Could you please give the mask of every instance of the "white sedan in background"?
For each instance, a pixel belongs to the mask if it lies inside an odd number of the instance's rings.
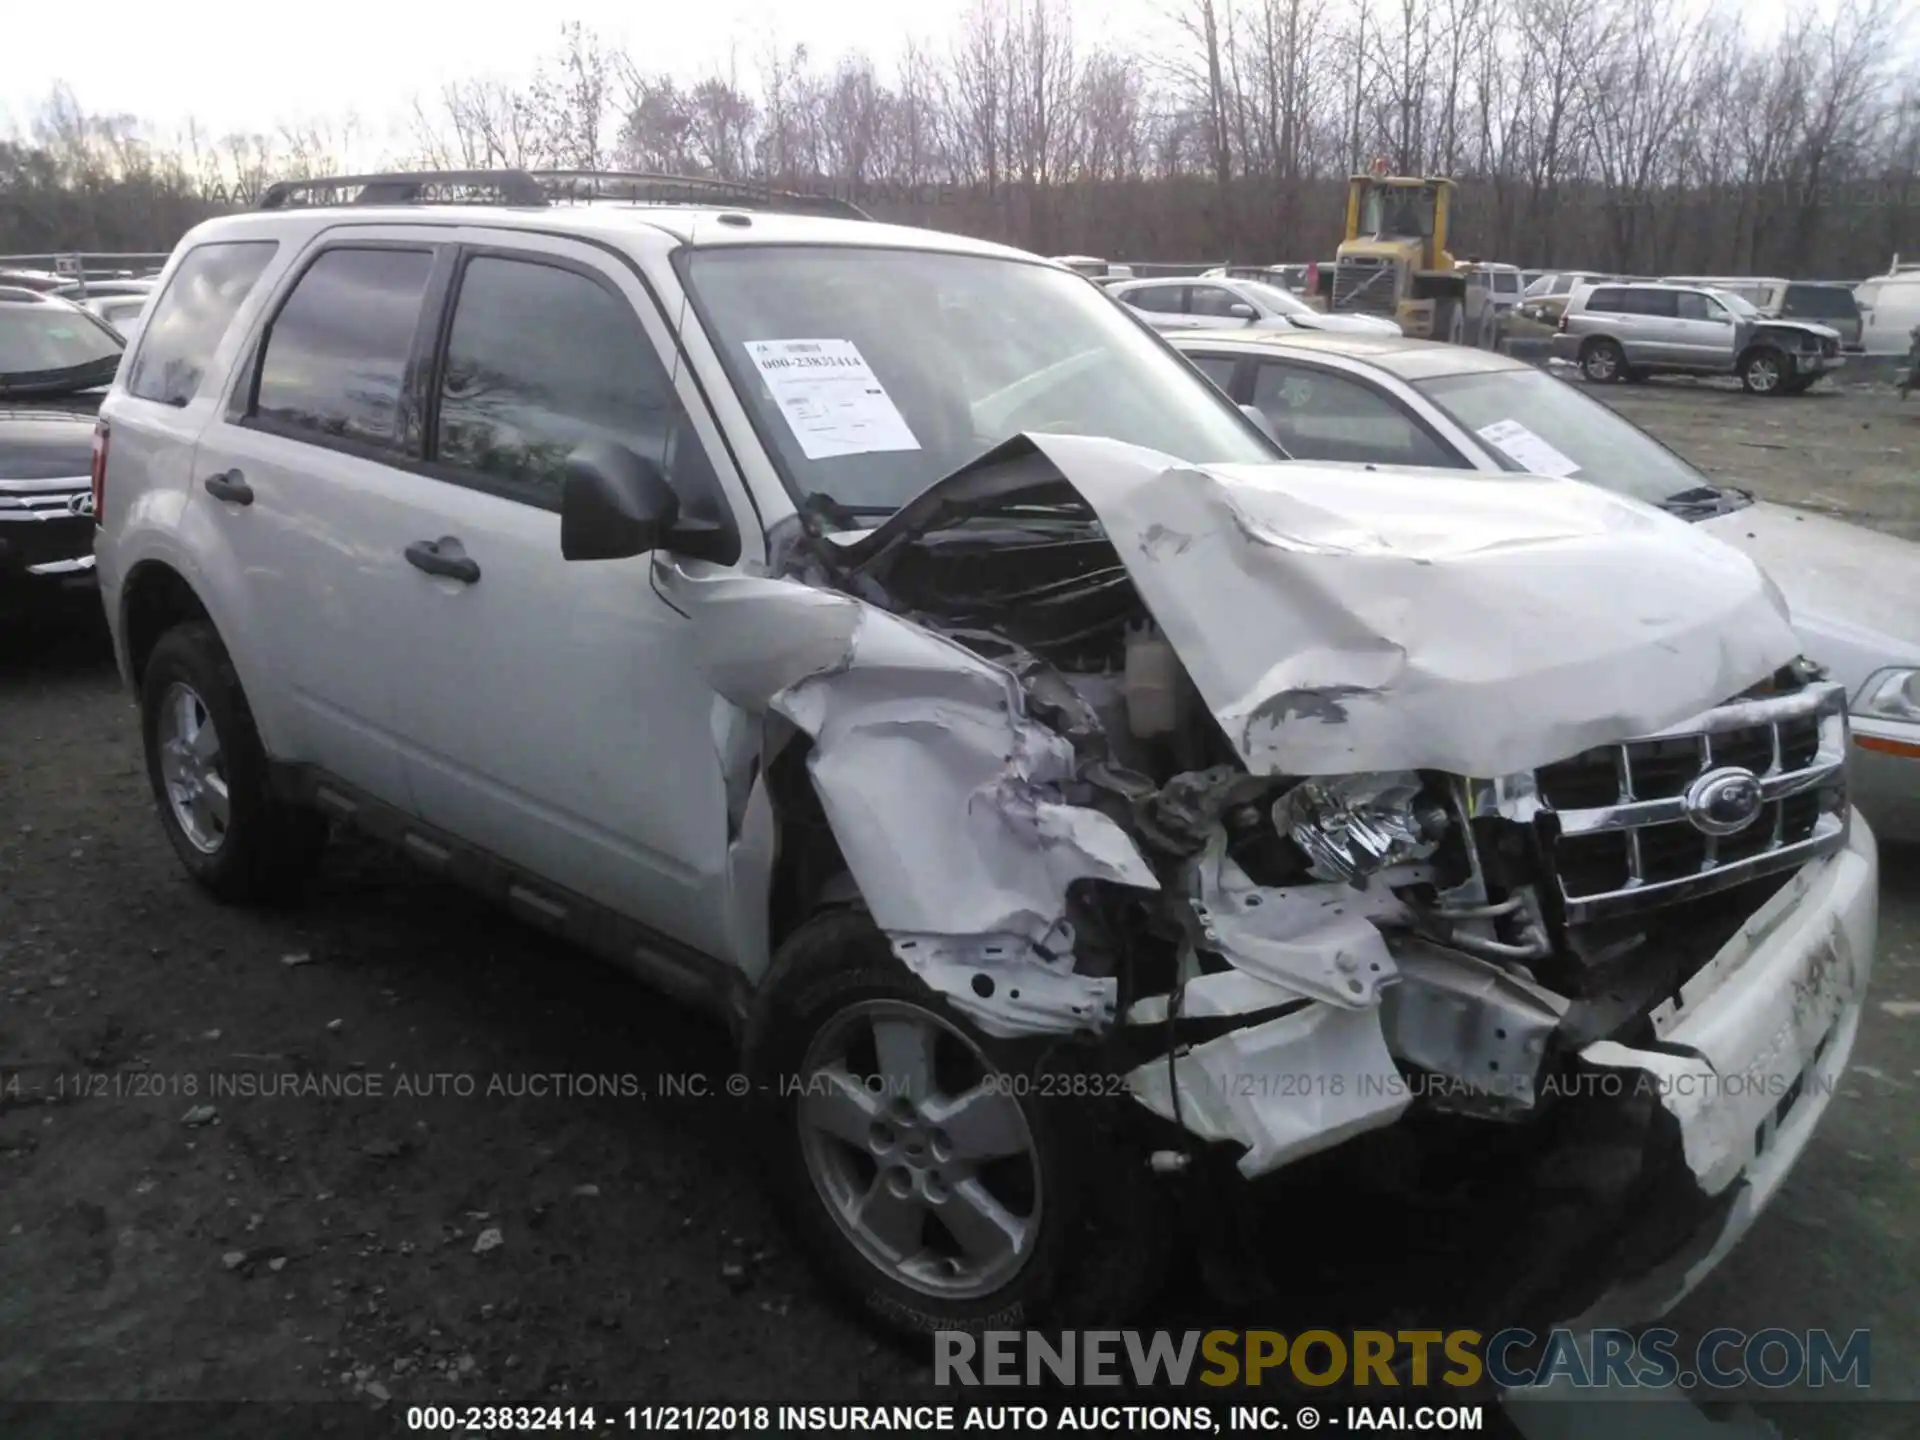
[[[1191,332],[1167,338],[1234,400],[1258,410],[1283,448],[1296,459],[1538,473],[1585,480],[1687,519],[1758,562],[1785,594],[1806,653],[1845,685],[1851,698],[1851,792],[1856,808],[1882,838],[1920,841],[1920,545],[1814,513],[1757,499],[1748,491],[1714,482],[1659,441],[1576,387],[1513,357],[1428,341],[1360,336]]]
[[[1329,314],[1318,311],[1281,286],[1251,280],[1206,276],[1137,280],[1107,287],[1107,292],[1157,329],[1324,331],[1399,336],[1402,328],[1390,318],[1358,314]]]

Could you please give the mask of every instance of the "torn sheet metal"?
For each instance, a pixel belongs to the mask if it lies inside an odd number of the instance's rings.
[[[1383,993],[1381,1019],[1388,1049],[1399,1059],[1478,1094],[1460,1108],[1499,1112],[1530,1109],[1537,1101],[1537,1083],[1553,1034],[1570,1007],[1568,1000],[1502,967],[1409,937],[1397,947],[1398,983]]]
[[[1042,949],[1013,934],[958,937],[889,933],[895,955],[921,978],[990,1033],[1005,1036],[1057,1033],[1064,1028],[1105,1029],[1113,1023],[1118,985],[1114,978],[1079,975],[1073,970],[1072,933],[1064,928],[1054,945]]]
[[[1681,722],[1762,680],[1800,651],[1778,591],[1746,557],[1671,516],[1575,480],[1293,463],[1199,468],[1117,441],[1039,434],[1030,437],[1098,516],[1141,595],[1240,756],[1254,772],[1311,776],[1422,767],[1469,775],[1507,774]]]
[[[751,711],[777,713],[813,738],[810,772],[833,832],[878,926],[892,937],[955,947],[964,942],[982,957],[995,944],[1011,945],[1007,964],[1026,963],[1026,947],[1058,945],[1068,885],[1085,877],[1156,891],[1159,882],[1127,834],[1107,815],[1060,801],[1055,786],[1074,773],[1070,742],[1027,716],[1024,693],[1011,673],[943,637],[851,597],[788,581],[663,560],[656,572],[663,591],[696,625],[709,680],[724,698]],[[1056,1028],[1073,1028],[1092,992],[1056,985]],[[1004,1012],[1008,1026],[1027,1024],[1045,984],[1036,978]]]
[[[1178,1122],[1202,1140],[1239,1143],[1247,1148],[1237,1168],[1252,1179],[1363,1132],[1391,1124],[1405,1111],[1412,1097],[1387,1050],[1376,1010],[1353,1011],[1317,1004],[1182,1051],[1171,1062],[1162,1055],[1127,1072],[1129,1088],[1139,1102],[1166,1119],[1176,1119],[1172,1086],[1179,1086]]]
[[[1289,990],[1348,1008],[1366,1008],[1378,1003],[1380,988],[1393,980],[1398,970],[1374,919],[1407,919],[1405,908],[1377,878],[1365,889],[1330,883],[1278,888],[1257,886],[1227,853],[1226,834],[1217,828],[1191,869],[1198,896],[1192,901],[1206,940],[1236,968]]]

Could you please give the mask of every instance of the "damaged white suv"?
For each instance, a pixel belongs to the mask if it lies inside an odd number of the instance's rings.
[[[199,226],[178,247],[140,340],[102,408],[95,457],[98,575],[167,833],[189,870],[223,899],[283,896],[317,863],[329,821],[348,821],[730,1019],[760,1088],[768,1167],[823,1268],[868,1310],[905,1329],[1116,1318],[1153,1283],[1181,1216],[1216,1276],[1271,1268],[1297,1290],[1330,1265],[1355,1289],[1403,1213],[1414,1257],[1455,1263],[1454,1314],[1645,1317],[1666,1307],[1735,1241],[1804,1147],[1853,1045],[1875,942],[1876,852],[1845,797],[1845,695],[1801,663],[1778,594],[1746,558],[1666,515],[1578,482],[1278,462],[1263,434],[1158,338],[1069,270],[988,243],[789,210],[784,203],[569,203],[515,171],[499,205],[434,203],[436,180],[361,180],[358,203],[268,204]]]

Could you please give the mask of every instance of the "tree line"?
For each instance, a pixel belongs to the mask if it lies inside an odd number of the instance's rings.
[[[1099,12],[1060,0],[981,0],[941,43],[907,42],[885,67],[858,53],[819,63],[803,45],[730,56],[697,79],[658,73],[579,24],[562,26],[553,52],[525,80],[477,76],[413,98],[406,135],[385,142],[379,160],[398,167],[633,169],[719,177],[843,195],[882,218],[976,234],[1047,253],[1090,253],[1116,260],[1303,261],[1330,257],[1344,223],[1344,177],[1382,157],[1399,173],[1455,177],[1455,253],[1534,266],[1577,265],[1636,273],[1724,272],[1855,278],[1883,270],[1894,251],[1920,259],[1920,75],[1904,0],[1839,0],[1794,11],[1776,34],[1753,35],[1750,11],[1734,0],[1702,8],[1691,0],[1172,0],[1160,38],[1128,45],[1098,32]],[[194,220],[250,201],[270,181],[366,168],[369,143],[353,122],[161,141],[133,116],[89,113],[58,87],[24,134],[0,142],[0,251],[168,248]]]

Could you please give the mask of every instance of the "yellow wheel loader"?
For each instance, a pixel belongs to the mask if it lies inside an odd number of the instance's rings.
[[[1350,177],[1345,232],[1331,275],[1323,270],[1318,279],[1329,311],[1376,314],[1397,320],[1405,334],[1491,349],[1499,342],[1500,321],[1493,296],[1472,264],[1456,260],[1445,248],[1454,183],[1447,178],[1386,175],[1384,162],[1376,162],[1373,173]]]

